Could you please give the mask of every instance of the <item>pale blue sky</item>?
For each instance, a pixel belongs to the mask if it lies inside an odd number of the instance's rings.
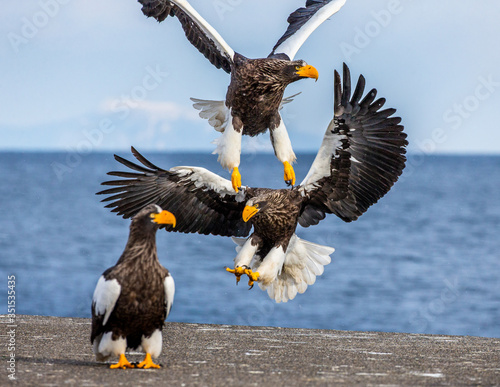
[[[215,68],[187,42],[178,20],[170,19],[160,24],[143,16],[139,4],[133,0],[50,0],[28,1],[8,0],[3,2],[0,29],[0,149],[80,150],[87,151],[128,149],[131,144],[145,150],[212,150],[214,146],[209,143],[219,135],[192,109],[189,97],[223,100],[229,79],[227,74]],[[354,77],[364,73],[368,87],[376,87],[391,107],[397,108],[410,137],[410,150],[417,152],[500,153],[500,126],[496,118],[500,107],[500,4],[496,0],[468,1],[461,0],[419,1],[377,0],[348,0],[344,8],[316,30],[296,55],[319,69],[320,81],[304,80],[289,86],[286,95],[302,92],[283,112],[295,151],[316,151],[332,114],[333,68],[341,69],[342,61],[348,62]],[[286,29],[288,14],[304,4],[304,0],[273,1],[259,0],[192,0],[191,4],[212,24],[235,50],[249,57],[267,56],[276,41]],[[271,149],[266,135],[246,142],[246,149]]]

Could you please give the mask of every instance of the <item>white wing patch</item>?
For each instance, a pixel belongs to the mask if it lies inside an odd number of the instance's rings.
[[[245,199],[245,186],[236,194],[230,181],[221,177],[216,174],[211,172],[206,169],[201,167],[178,166],[170,169],[171,172],[175,172],[180,177],[185,177],[185,179],[193,182],[197,188],[212,189],[223,197],[226,195],[236,196],[236,201],[241,202]]]
[[[342,148],[342,140],[348,138],[344,135],[340,135],[332,132],[336,123],[332,120],[329,125],[324,136],[323,140],[317,155],[308,173],[300,185],[302,189],[302,193],[315,187],[315,185],[321,178],[331,176],[331,171],[330,167],[332,155],[336,154],[336,150]]]
[[[186,0],[169,0],[175,4],[190,16],[196,23],[205,34],[207,36],[214,42],[220,52],[222,53],[232,61],[235,53],[233,49],[229,46],[215,29],[204,19],[199,14]]]
[[[113,310],[116,303],[120,295],[121,291],[121,287],[116,279],[110,280],[106,280],[102,275],[98,282],[94,292],[93,299],[94,310],[97,315],[104,315],[103,326],[106,325],[110,315]]]
[[[321,25],[325,21],[334,14],[338,12],[342,8],[346,1],[347,0],[334,0],[320,9],[319,9],[317,13],[312,16],[302,27],[277,47],[274,51],[276,54],[283,53],[287,55],[292,60],[293,60],[297,52],[313,31]]]
[[[195,109],[200,110],[199,116],[204,119],[208,119],[209,124],[218,132],[224,132],[228,121],[230,117],[230,110],[226,106],[224,101],[205,100],[193,98],[190,99],[194,102],[193,106]]]
[[[169,314],[173,304],[175,291],[175,283],[173,278],[170,274],[165,278],[164,282],[164,286],[166,305],[165,304],[167,318]]]

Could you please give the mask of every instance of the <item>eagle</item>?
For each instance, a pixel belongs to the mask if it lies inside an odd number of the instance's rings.
[[[222,167],[230,171],[233,188],[236,192],[241,185],[241,175],[239,171],[242,135],[256,136],[269,130],[272,143],[276,157],[284,164],[284,179],[287,184],[295,185],[295,173],[292,165],[296,159],[285,125],[279,111],[283,103],[291,102],[291,98],[283,98],[284,90],[290,83],[306,78],[318,79],[318,71],[303,60],[294,60],[297,51],[313,31],[328,18],[340,10],[346,0],[306,0],[306,6],[298,9],[289,16],[287,29],[266,58],[250,59],[234,51],[223,39],[212,26],[207,23],[186,0],[139,0],[144,14],[161,22],[170,15],[178,18],[190,42],[214,65],[230,74],[231,78],[224,101],[201,100],[192,98],[195,108],[200,110],[200,116],[209,120],[210,125],[223,134],[216,141],[215,152]]]
[[[334,80],[334,117],[328,126],[318,153],[308,173],[300,185],[285,189],[256,188],[243,186],[237,194],[232,188],[231,182],[203,168],[179,166],[167,170],[157,167],[132,148],[132,152],[142,166],[115,155],[115,159],[134,172],[111,172],[107,173],[124,179],[102,182],[104,186],[114,186],[98,193],[108,195],[103,201],[110,202],[106,206],[126,218],[132,216],[146,204],[153,203],[169,208],[177,213],[177,227],[165,226],[166,231],[232,236],[238,248],[233,268],[226,268],[238,278],[243,275],[248,275],[250,287],[256,281],[261,289],[266,290],[271,298],[278,302],[285,302],[304,292],[322,273],[334,249],[302,240],[295,234],[298,223],[303,227],[315,226],[328,214],[334,214],[346,222],[354,221],[389,191],[405,168],[407,140],[399,117],[394,117],[395,109],[381,109],[385,103],[385,98],[376,99],[377,92],[374,88],[364,96],[365,78],[361,75],[351,96],[351,81],[349,68],[344,64],[342,81],[336,70]]]
[[[174,300],[175,286],[172,275],[160,263],[157,256],[156,239],[156,232],[161,225],[170,225],[175,228],[176,219],[174,215],[155,204],[148,204],[134,214],[130,227],[129,237],[124,251],[115,266],[106,270],[99,279],[93,297],[91,310],[92,316],[91,342],[97,361],[104,361],[113,356],[119,357],[118,363],[112,364],[109,368],[134,368],[135,366],[126,359],[125,352],[127,348],[136,349],[141,347],[146,354],[144,361],[136,365],[139,368],[161,368],[151,359],[158,357],[162,348],[162,330],[164,322],[170,311]]]

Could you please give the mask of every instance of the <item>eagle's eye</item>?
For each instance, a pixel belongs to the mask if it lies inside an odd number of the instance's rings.
[[[257,203],[255,204],[254,205],[255,208],[259,208],[259,204]]]
[[[296,67],[295,65],[295,70],[298,70],[296,71],[300,70],[301,67],[297,65]]]
[[[150,218],[154,219],[156,214],[155,213],[151,213],[150,216]]]

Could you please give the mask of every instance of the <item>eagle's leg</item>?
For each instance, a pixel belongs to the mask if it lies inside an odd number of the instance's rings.
[[[233,189],[237,192],[240,186],[241,188],[241,176],[238,168],[240,163],[241,145],[241,141],[243,130],[243,126],[240,119],[232,117],[234,119],[229,119],[222,135],[216,141],[217,146],[214,153],[219,155],[218,160],[222,166],[224,168],[232,171],[231,180]]]
[[[241,248],[234,260],[235,264],[234,269],[226,268],[227,271],[234,274],[237,278],[237,283],[239,282],[241,275],[246,274],[249,278],[248,286],[252,287],[254,281],[256,281],[260,273],[254,272],[250,269],[251,262],[259,247],[259,244],[257,240],[256,241],[253,234],[246,241]]]
[[[110,369],[116,369],[120,368],[124,369],[129,368],[134,368],[134,365],[129,362],[126,358],[125,354],[120,354],[119,360],[118,363],[114,364],[110,366]]]
[[[136,365],[138,366],[136,367],[146,369],[153,368],[157,368],[157,369],[161,368],[161,366],[157,364],[156,365],[153,361],[150,353],[146,353],[145,360]]]
[[[154,368],[161,368],[161,366],[153,362],[152,357],[157,357],[160,355],[162,347],[162,332],[160,326],[149,336],[143,336],[141,341],[141,345],[144,352],[146,352],[146,355],[143,361],[136,365],[139,368],[145,369]]]
[[[256,268],[260,274],[258,280],[260,284],[266,287],[270,285],[277,277],[281,271],[285,260],[286,254],[282,246],[274,246],[270,251],[263,260],[261,264]]]
[[[250,287],[250,289],[252,289],[254,284],[255,283],[253,282],[258,280],[260,275],[259,272],[254,272],[250,269],[246,269],[245,272],[249,278],[249,280],[248,284]]]
[[[275,154],[279,160],[283,163],[284,167],[284,179],[287,185],[295,185],[296,179],[293,167],[291,165],[296,159],[287,131],[282,118],[280,116],[276,119],[279,119],[279,123],[274,129],[270,128],[270,135],[271,139],[274,149]]]
[[[234,167],[231,176],[231,181],[233,188],[236,192],[238,192],[238,188],[241,187],[241,175],[240,175],[238,167]]]
[[[284,179],[287,185],[291,185],[294,186],[296,181],[296,179],[293,167],[292,166],[288,161],[286,161],[282,164],[284,164]]]
[[[226,267],[226,271],[227,271],[234,274],[236,277],[236,283],[238,284],[242,275],[245,274],[246,267],[236,267],[233,269]]]

